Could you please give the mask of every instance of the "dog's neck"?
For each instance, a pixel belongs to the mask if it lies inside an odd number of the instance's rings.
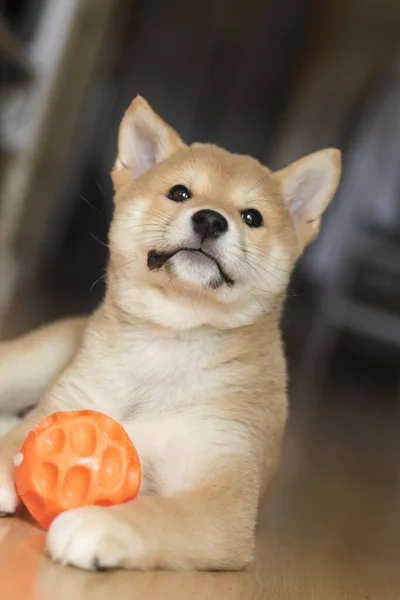
[[[256,322],[239,327],[214,327],[210,325],[202,325],[185,329],[181,327],[177,328],[163,326],[148,319],[135,317],[131,314],[128,315],[117,306],[110,295],[106,295],[102,304],[94,314],[89,325],[90,338],[93,338],[93,349],[96,351],[101,339],[106,351],[107,345],[119,347],[122,352],[139,352],[144,343],[148,348],[154,346],[155,352],[163,346],[168,349],[172,344],[176,351],[187,349],[188,353],[198,347],[215,347],[229,349],[230,353],[234,348],[234,354],[239,355],[245,339],[249,342],[251,347],[263,346],[268,339],[271,346],[276,342],[280,344],[281,335],[279,326],[282,312],[282,303],[276,304],[274,309],[260,317]]]
[[[166,335],[174,335],[178,332],[187,332],[205,327],[220,330],[231,330],[256,324],[266,317],[279,322],[284,298],[280,296],[271,300],[259,298],[251,294],[242,296],[235,301],[225,304],[205,295],[197,294],[193,296],[161,289],[147,285],[138,285],[133,283],[128,288],[120,286],[111,273],[108,277],[107,293],[102,305],[113,315],[114,321],[136,326],[148,323],[150,327],[158,327],[166,331]]]

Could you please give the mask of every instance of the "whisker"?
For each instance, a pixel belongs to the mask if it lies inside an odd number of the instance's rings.
[[[117,271],[126,267],[138,260],[138,256],[136,253],[133,258],[125,263],[117,266]]]
[[[269,261],[270,265],[276,268],[282,272],[290,275],[291,274],[291,270],[284,269],[276,260],[274,263],[272,257],[257,250],[253,249],[249,248],[251,249],[246,249],[246,254],[251,257],[252,257],[256,259],[262,258],[260,259]]]
[[[91,232],[90,231],[90,236],[100,244],[107,248],[109,251],[109,246],[105,243],[99,239]]]
[[[91,286],[89,290],[90,293],[95,286],[95,285],[107,276],[107,272],[105,272],[97,279],[96,280]]]
[[[109,201],[109,196],[108,198],[104,191],[104,190],[100,183],[98,179],[96,179],[95,182],[102,195],[103,199]]]
[[[261,265],[257,265],[257,267],[256,267],[246,258],[245,257],[245,262],[248,267],[259,277],[260,277],[260,270],[264,272],[268,277],[272,277],[278,281],[280,283],[286,285],[286,280],[282,279],[281,279],[274,273],[268,270],[265,266]]]
[[[271,173],[266,173],[260,180],[249,189],[249,192],[253,191],[255,189],[261,185],[273,174]]]
[[[91,208],[95,211],[103,216],[107,221],[108,222],[109,220],[106,216],[104,212],[97,207],[93,205],[90,201],[81,194],[77,192],[77,196],[82,200]]]
[[[158,219],[162,222],[168,223],[169,219],[165,214],[158,212],[150,211],[146,209],[142,209],[135,206],[134,211],[134,212],[139,213],[143,213],[149,216],[150,217],[154,217]],[[115,220],[119,222],[123,221],[124,222],[128,220],[127,218],[121,219],[123,218],[117,217],[115,215],[114,220]]]

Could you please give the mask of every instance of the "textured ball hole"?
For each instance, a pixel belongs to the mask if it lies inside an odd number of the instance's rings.
[[[33,473],[33,479],[35,488],[38,494],[45,497],[50,497],[55,494],[58,482],[59,470],[55,464],[48,462],[36,464]]]
[[[65,434],[60,428],[56,427],[56,428],[46,431],[41,435],[39,440],[38,451],[40,455],[45,456],[55,455],[62,451],[64,447],[65,443]]]
[[[77,421],[72,427],[70,431],[70,446],[75,455],[82,457],[88,457],[92,455],[96,448],[97,442],[97,432],[95,427],[92,423],[85,421],[81,422]]]
[[[120,450],[114,447],[107,447],[103,453],[100,471],[100,485],[108,490],[112,490],[118,486],[121,482],[122,478],[124,463],[124,459]]]
[[[68,510],[74,508],[87,504],[87,499],[90,487],[91,479],[91,472],[84,466],[78,465],[70,468],[65,477],[62,488],[61,497],[61,503],[64,510]]]
[[[113,442],[120,442],[121,438],[122,429],[121,425],[117,422],[111,419],[107,418],[102,424],[102,428],[104,432],[109,438]]]

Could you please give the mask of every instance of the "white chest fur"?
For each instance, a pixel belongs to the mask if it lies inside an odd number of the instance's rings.
[[[200,414],[189,414],[177,415],[148,419],[135,419],[125,426],[138,451],[142,466],[142,479],[141,494],[152,494],[169,495],[179,490],[190,488],[192,484],[210,471],[215,460],[220,459],[224,456],[245,451],[247,444],[238,427],[226,421],[208,417]]]
[[[91,398],[94,409],[107,413],[123,423],[138,451],[142,465],[143,477],[141,493],[154,493],[168,495],[199,478],[218,455],[240,451],[242,445],[247,444],[241,426],[229,422],[218,410],[212,399],[221,399],[228,387],[231,370],[224,364],[218,365],[217,355],[221,351],[217,334],[177,338],[166,338],[149,335],[139,331],[110,342],[108,347],[99,352],[98,340],[94,345],[96,357],[91,353],[86,364],[92,368],[90,374],[78,374],[86,396]],[[77,363],[84,366],[86,360]]]
[[[119,340],[115,348],[108,348],[103,365],[99,365],[100,369],[96,376],[101,384],[103,392],[98,396],[109,405],[109,398],[104,398],[104,390],[113,394],[113,403],[118,419],[127,420],[136,414],[156,415],[174,412],[188,405],[195,405],[196,398],[209,396],[220,383],[222,374],[212,367],[215,363],[215,356],[218,351],[218,342],[215,336],[204,336],[185,339],[167,338],[142,334],[140,331]],[[103,355],[99,357],[99,363],[103,362]]]

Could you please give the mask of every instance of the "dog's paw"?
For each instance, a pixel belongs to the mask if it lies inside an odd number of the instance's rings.
[[[52,524],[48,532],[46,548],[52,559],[66,564],[89,570],[103,570],[113,568],[137,568],[142,549],[141,541],[132,529],[115,515],[111,509],[93,506],[75,509],[59,515]]]
[[[18,498],[13,481],[6,478],[2,478],[0,475],[0,517],[9,515],[14,514],[17,508],[18,504]]]

